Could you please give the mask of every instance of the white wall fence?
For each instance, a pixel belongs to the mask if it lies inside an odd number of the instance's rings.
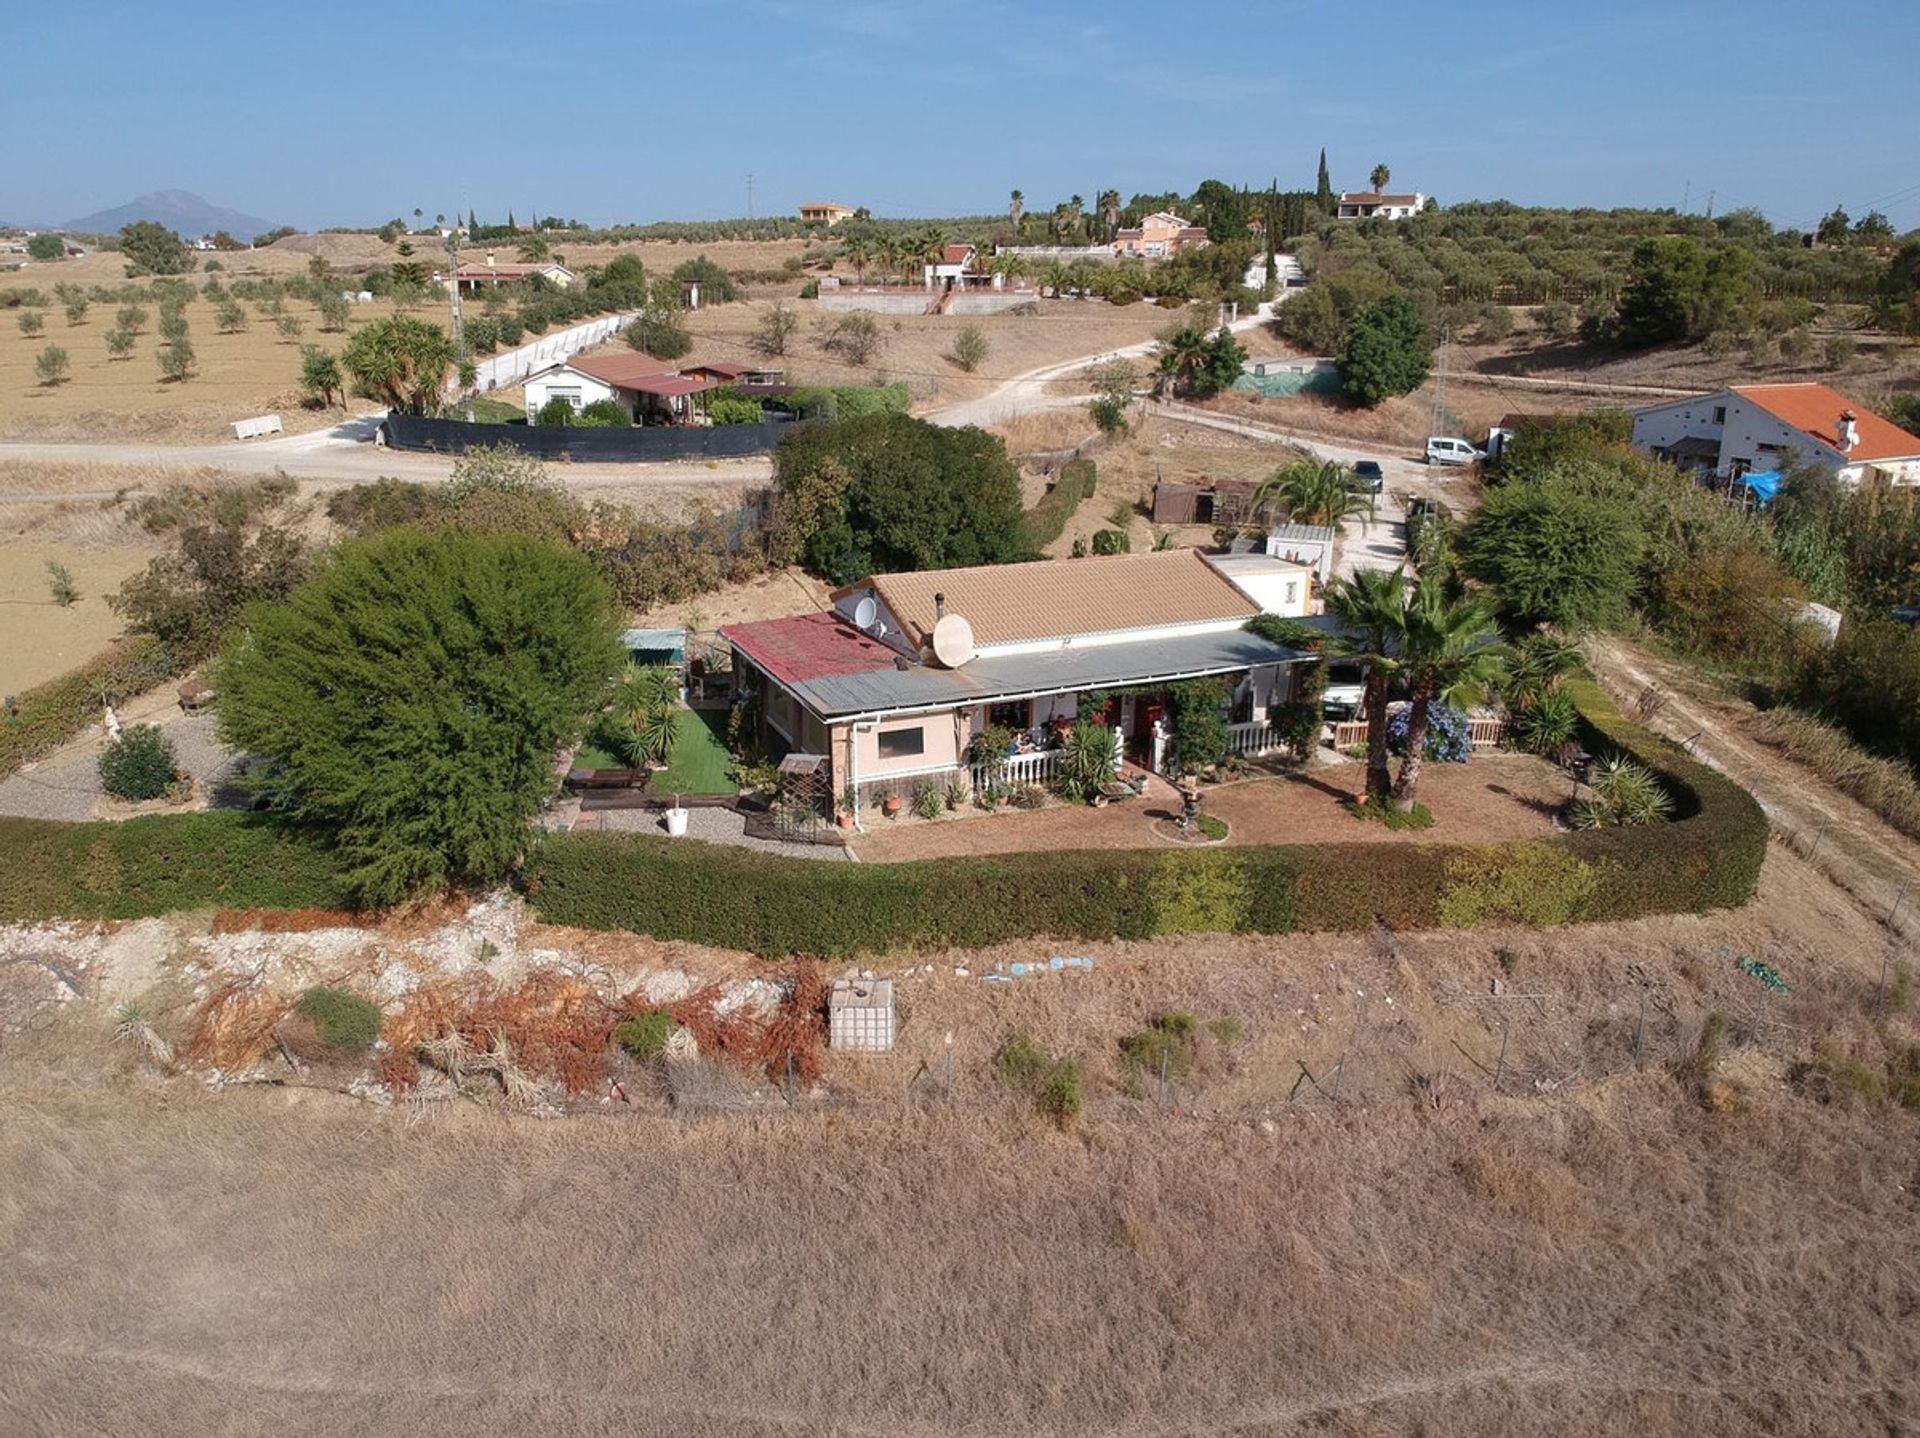
[[[1257,756],[1277,751],[1285,746],[1277,728],[1262,719],[1230,725],[1230,753],[1241,756]]]
[[[1052,782],[1059,773],[1061,750],[1051,749],[1011,756],[1001,765],[976,764],[971,767],[972,783],[976,789],[985,788],[997,782],[1003,787],[1012,788],[1034,783],[1043,784]]]
[[[477,362],[474,392],[482,394],[519,384],[528,376],[614,337],[634,318],[634,312],[624,312],[598,318],[540,338],[509,351]]]

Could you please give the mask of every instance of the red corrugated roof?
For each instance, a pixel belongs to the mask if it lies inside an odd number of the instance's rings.
[[[633,392],[650,394],[662,397],[676,397],[718,388],[720,383],[713,379],[688,375],[671,374],[655,376],[645,376],[620,383],[618,387]]]
[[[768,674],[786,684],[806,683],[818,679],[872,672],[894,667],[896,651],[843,621],[835,612],[829,611],[723,627],[719,633]]]
[[[637,352],[575,357],[567,366],[617,387],[630,387],[632,381],[645,377],[658,376],[672,373],[671,368],[659,360]]]
[[[1867,408],[1849,400],[1827,386],[1813,383],[1734,386],[1732,390],[1778,419],[1832,449],[1839,450],[1838,423],[1842,410],[1854,413],[1858,441],[1852,449],[1843,451],[1848,460],[1869,461],[1920,456],[1920,436],[1915,436]]]

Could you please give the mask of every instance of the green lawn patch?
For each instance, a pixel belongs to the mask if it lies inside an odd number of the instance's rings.
[[[730,795],[738,792],[738,785],[732,776],[732,757],[725,746],[722,730],[726,717],[724,712],[683,709],[676,713],[676,736],[667,768],[653,776],[650,787],[655,794]]]
[[[489,424],[513,424],[526,425],[526,412],[521,407],[488,398],[476,397],[471,402],[474,422]]]

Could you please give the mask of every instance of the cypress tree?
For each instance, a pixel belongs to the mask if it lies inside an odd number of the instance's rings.
[[[1316,202],[1324,212],[1331,214],[1335,207],[1324,145],[1320,150],[1316,192]]]

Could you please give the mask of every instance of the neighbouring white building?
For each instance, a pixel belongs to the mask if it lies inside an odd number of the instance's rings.
[[[1637,448],[1686,468],[1733,480],[1743,474],[1776,472],[1795,462],[1828,471],[1844,484],[1877,483],[1908,485],[1920,483],[1920,438],[1824,385],[1813,383],[1743,385],[1634,412],[1632,439]]]
[[[470,293],[486,288],[523,281],[539,276],[558,289],[570,288],[576,279],[574,273],[564,265],[554,262],[498,264],[489,253],[484,262],[463,264],[450,275],[442,271],[435,271],[434,281],[443,288],[451,290],[456,284],[461,291]]]
[[[529,423],[534,423],[541,409],[555,398],[566,400],[576,412],[598,401],[612,400],[638,423],[688,424],[701,421],[705,401],[697,397],[722,386],[724,381],[715,377],[716,367],[699,367],[683,373],[651,357],[637,353],[575,357],[529,376],[523,384]]]
[[[1343,220],[1354,220],[1375,218],[1397,220],[1415,216],[1423,210],[1428,198],[1418,192],[1407,194],[1386,194],[1367,191],[1363,192],[1343,192],[1337,199],[1336,218]]]

